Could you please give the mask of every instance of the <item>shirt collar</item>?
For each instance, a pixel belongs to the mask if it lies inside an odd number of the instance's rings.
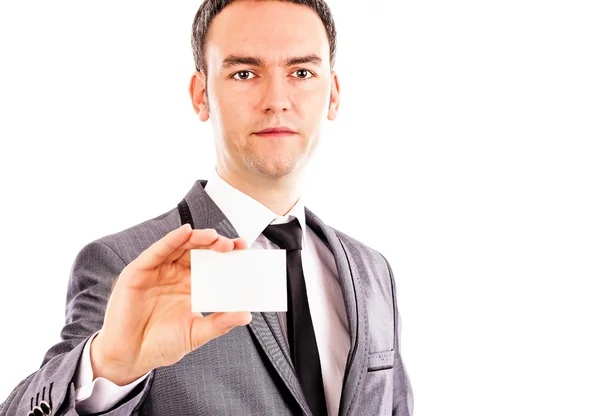
[[[232,186],[218,175],[215,168],[205,187],[205,191],[225,215],[237,232],[240,237],[245,239],[249,247],[260,237],[264,229],[271,223],[276,224],[290,222],[293,218],[297,218],[300,224],[302,231],[302,247],[304,248],[306,237],[306,229],[305,210],[302,195],[286,215],[280,216],[275,213],[258,201],[240,191]]]

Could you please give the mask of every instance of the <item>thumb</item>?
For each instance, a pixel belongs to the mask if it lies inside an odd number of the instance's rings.
[[[227,333],[236,326],[243,326],[249,324],[253,318],[250,312],[217,312],[204,317],[199,313],[195,315],[191,323],[190,333],[192,350],[197,348],[214,339]]]

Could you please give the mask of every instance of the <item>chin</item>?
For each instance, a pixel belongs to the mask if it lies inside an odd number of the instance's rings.
[[[251,166],[252,170],[264,176],[271,178],[281,178],[286,176],[294,172],[297,168],[297,164],[290,161],[262,161],[262,160],[256,163]]]
[[[295,170],[291,168],[270,167],[272,168],[261,168],[260,173],[264,176],[274,179],[282,178],[287,176]]]

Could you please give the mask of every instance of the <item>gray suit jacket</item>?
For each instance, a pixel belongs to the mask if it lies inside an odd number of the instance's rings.
[[[174,365],[158,368],[107,415],[311,415],[295,374],[276,313],[253,313],[253,320],[248,326],[239,327],[193,351]],[[394,415],[409,416],[413,414],[412,389],[400,356],[399,343],[400,325],[393,274],[386,259],[378,252],[326,225],[306,208],[306,222],[330,249],[334,256],[347,314],[351,344],[345,373],[339,415]],[[85,246],[76,257],[69,281],[65,324],[61,333],[62,340],[47,352],[40,369],[21,382],[0,407],[0,415],[25,416],[44,399],[51,406],[53,415],[76,415],[73,377],[85,343],[90,336],[101,328],[112,283],[126,265],[151,244],[182,224],[180,212],[176,208],[160,216],[113,235],[106,236]],[[195,229],[214,228],[221,234],[231,238],[237,237],[236,230],[203,189],[207,181],[196,182],[185,198]]]

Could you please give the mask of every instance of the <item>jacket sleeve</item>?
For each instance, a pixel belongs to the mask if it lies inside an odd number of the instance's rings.
[[[5,402],[0,405],[0,416],[25,416],[36,407],[49,406],[52,415],[77,415],[75,408],[75,398],[74,375],[86,342],[89,338],[102,327],[106,306],[113,282],[119,275],[126,264],[116,252],[103,242],[97,241],[87,245],[79,252],[72,267],[68,285],[65,324],[61,332],[61,341],[48,350],[39,369],[17,385]],[[151,375],[110,411],[105,415],[129,415],[139,406],[149,387],[153,375]]]
[[[391,268],[386,259],[391,281],[392,292],[394,307],[394,315],[395,319],[394,326],[395,335],[394,348],[394,384],[393,407],[392,414],[395,416],[412,416],[414,404],[413,393],[411,383],[400,354],[400,344],[401,320],[398,309],[396,290],[396,282]]]

